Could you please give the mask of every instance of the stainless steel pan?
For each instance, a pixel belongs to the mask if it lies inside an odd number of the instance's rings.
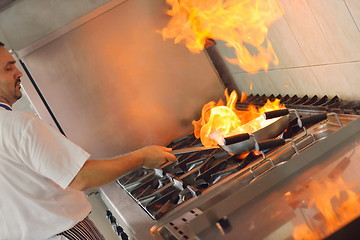
[[[174,150],[170,153],[176,154],[180,154],[193,152],[211,149],[221,148],[230,153],[237,154],[244,152],[253,150],[255,147],[255,142],[274,138],[283,132],[286,128],[288,124],[289,119],[288,115],[289,111],[281,111],[283,112],[275,111],[267,112],[266,118],[268,118],[266,126],[250,134],[246,133],[239,134],[225,138],[224,144],[219,144],[218,146],[206,147],[195,147],[185,148]],[[263,118],[263,116],[260,117]]]
[[[282,116],[272,119],[265,121],[272,121],[268,125],[252,133],[248,140],[238,142],[232,141],[229,142],[229,138],[225,138],[225,144],[220,146],[225,150],[230,153],[237,154],[255,149],[255,143],[265,140],[274,138],[281,134],[288,126],[289,119],[288,115],[284,115],[286,116]],[[231,141],[234,137],[230,137]]]

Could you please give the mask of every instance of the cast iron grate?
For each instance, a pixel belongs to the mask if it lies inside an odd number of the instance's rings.
[[[280,95],[275,96],[273,95],[268,96],[256,94],[256,95],[251,94],[247,97],[246,101],[242,103],[238,102],[236,106],[240,110],[246,110],[248,105],[252,104],[260,107],[265,104],[267,99],[269,99],[272,101],[276,98],[280,99],[281,103],[285,105],[288,108],[302,109],[307,110],[322,111],[339,113],[344,114],[351,114],[360,115],[360,100],[351,101],[349,100],[343,100],[336,96],[332,98],[326,97],[328,96],[319,97],[315,95],[311,97],[307,96],[299,97],[296,95],[291,96],[287,95],[284,96]]]

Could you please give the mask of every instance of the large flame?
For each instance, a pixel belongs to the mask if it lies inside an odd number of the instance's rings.
[[[234,91],[229,95],[225,89],[226,104],[220,99],[216,104],[213,100],[203,106],[201,118],[197,121],[193,121],[194,129],[194,134],[196,138],[200,138],[203,145],[206,146],[213,146],[221,143],[219,136],[223,139],[223,137],[229,136],[241,133],[251,133],[266,126],[269,122],[269,120],[265,120],[262,116],[264,112],[284,108],[284,106],[280,104],[280,100],[276,99],[273,101],[267,100],[266,104],[260,108],[250,104],[247,111],[240,111],[236,109],[236,103],[238,99],[238,94]],[[245,101],[247,96],[243,92],[241,102]]]
[[[166,1],[172,8],[166,12],[172,17],[167,26],[161,32],[164,39],[173,38],[175,43],[184,42],[186,46],[191,52],[196,53],[200,52],[204,47],[208,39],[221,40],[234,49],[236,55],[236,59],[226,59],[230,62],[238,65],[246,71],[253,73],[261,69],[267,70],[270,63],[278,65],[278,59],[267,36],[269,26],[283,15],[283,10],[280,4],[277,0],[168,0]]]

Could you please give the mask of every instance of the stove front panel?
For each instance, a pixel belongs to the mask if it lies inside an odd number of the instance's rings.
[[[288,129],[280,137],[285,140],[284,145],[259,152],[252,151],[245,154],[231,155],[221,149],[211,149],[201,152],[177,155],[177,162],[164,165],[161,170],[138,169],[123,176],[108,189],[104,188],[102,192],[104,198],[122,220],[122,223],[135,239],[149,239],[153,237],[161,239],[190,239],[200,235],[202,239],[206,239],[208,233],[227,236],[226,232],[230,232],[228,226],[238,224],[237,219],[241,219],[243,206],[253,202],[263,193],[272,189],[293,174],[297,174],[300,170],[322,161],[319,157],[345,140],[351,135],[359,133],[359,121],[357,115],[327,113],[327,119],[300,128],[296,117],[290,117]],[[202,146],[200,141],[191,134],[173,141],[168,145],[174,149]],[[298,109],[298,115],[306,117],[325,112],[312,109]],[[281,227],[285,220],[291,219],[296,215],[290,211],[283,214],[283,218],[276,219],[281,226],[275,226],[274,231]],[[280,204],[263,210],[272,215],[271,210],[284,204]],[[256,221],[269,221],[264,218]],[[325,145],[330,140],[331,146]],[[114,195],[113,191],[122,192]]]
[[[316,145],[309,148],[286,163],[278,166],[268,173],[263,175],[241,190],[234,193],[229,197],[205,209],[199,217],[189,222],[190,232],[201,239],[209,239],[209,236],[218,239],[312,239],[324,239],[356,219],[360,216],[360,118],[342,133],[334,135],[318,143],[319,150]],[[218,224],[226,217],[227,225]],[[170,230],[171,226],[167,223],[164,227]]]

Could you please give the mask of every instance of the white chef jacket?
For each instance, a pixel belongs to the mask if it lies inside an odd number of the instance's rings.
[[[0,107],[0,189],[1,193],[0,200],[0,240],[37,240],[54,239],[54,235],[69,229],[87,216],[91,210],[91,206],[82,192],[67,187],[90,155],[32,114],[6,110]]]

